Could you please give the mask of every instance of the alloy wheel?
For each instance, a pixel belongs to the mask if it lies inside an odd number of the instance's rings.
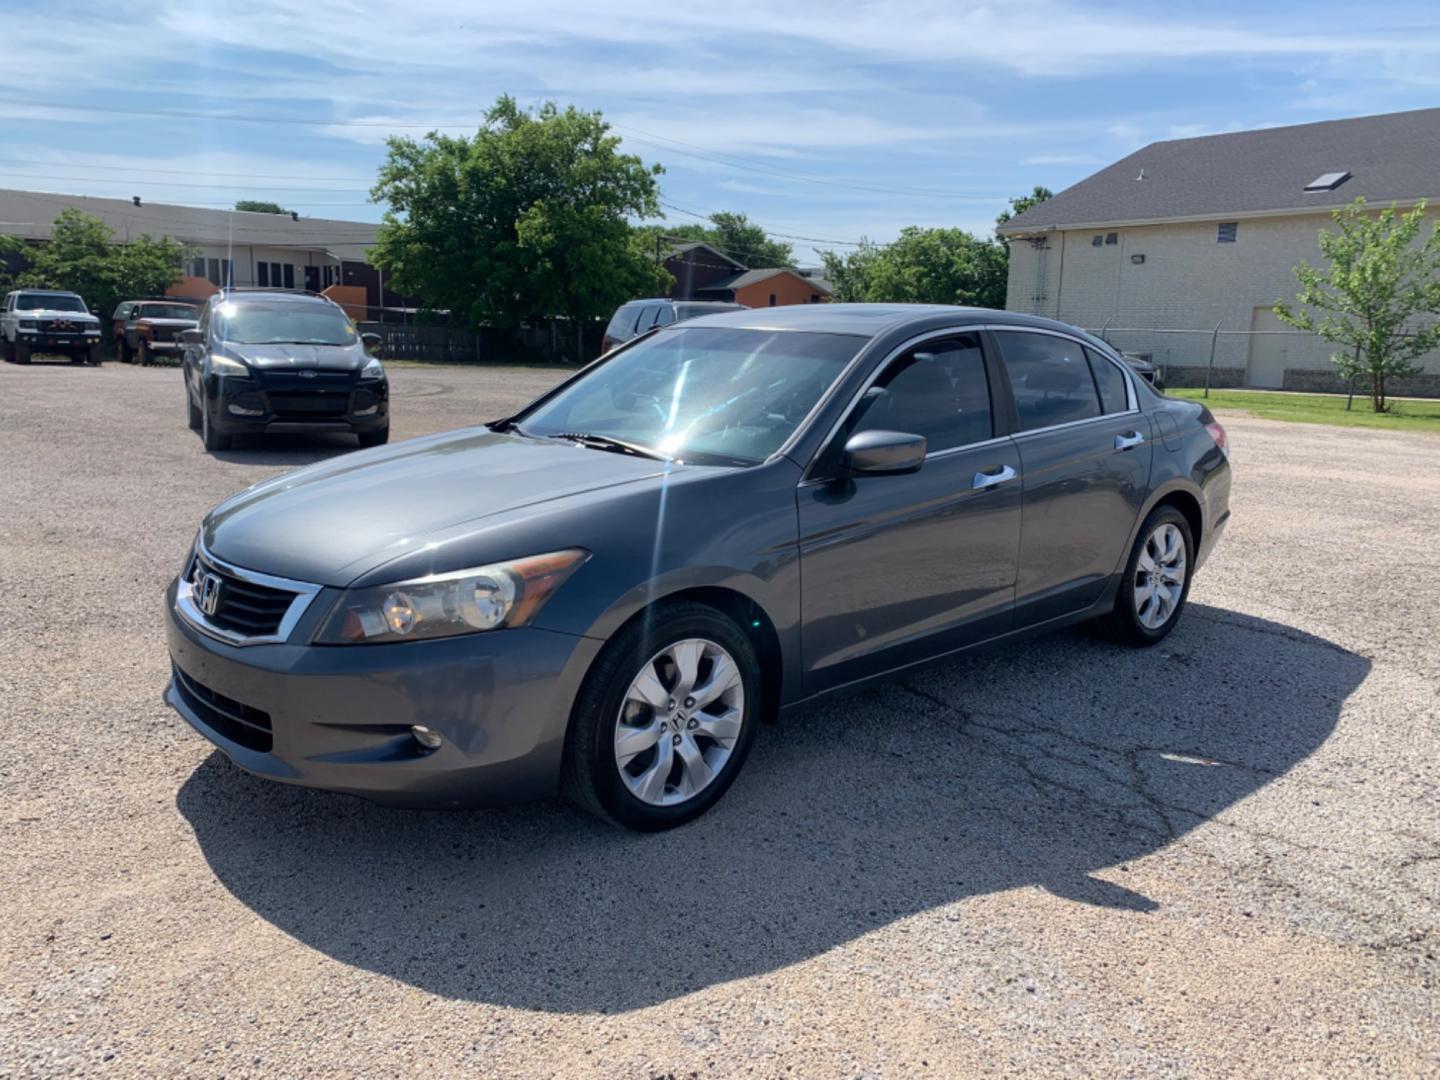
[[[725,767],[741,735],[745,713],[744,685],[738,666],[728,650],[708,639],[690,638],[673,643],[652,657],[633,678],[622,703],[615,728],[614,757],[622,779],[633,796],[650,805],[665,806],[686,802],[708,788]]]
[[[1167,522],[1160,525],[1147,537],[1136,564],[1133,594],[1136,615],[1140,623],[1149,630],[1157,630],[1169,620],[1178,608],[1185,586],[1187,563],[1186,543],[1183,535],[1174,524]]]

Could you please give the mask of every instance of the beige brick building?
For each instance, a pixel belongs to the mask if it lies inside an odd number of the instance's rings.
[[[1342,389],[1329,358],[1335,347],[1280,324],[1271,310],[1276,300],[1295,298],[1294,265],[1303,260],[1319,264],[1318,233],[1333,224],[1329,212],[1362,196],[1373,206],[1411,207],[1426,200],[1428,222],[1440,221],[1440,108],[1411,112],[1154,143],[1011,220],[999,230],[1011,243],[1007,307],[1099,331],[1125,351],[1149,355],[1174,386],[1200,382],[1214,342],[1213,384],[1295,389]],[[1440,396],[1440,353],[1424,360],[1425,375],[1397,386],[1396,392]]]

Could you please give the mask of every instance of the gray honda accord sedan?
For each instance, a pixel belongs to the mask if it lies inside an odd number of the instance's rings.
[[[645,831],[694,819],[720,798],[741,769],[759,725],[794,707],[976,646],[1093,619],[1121,643],[1153,645],[1176,626],[1194,574],[1227,524],[1230,475],[1225,433],[1203,406],[1158,395],[1103,341],[1048,319],[980,309],[898,305],[810,305],[707,316],[647,334],[610,353],[514,415],[475,427],[346,455],[258,484],[209,513],[166,602],[172,673],[165,700],[242,767],[261,776],[409,805],[466,805],[561,792],[610,821]]]

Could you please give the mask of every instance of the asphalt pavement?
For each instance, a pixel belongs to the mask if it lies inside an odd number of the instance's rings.
[[[557,800],[487,812],[397,812],[343,796],[271,785],[241,773],[160,703],[168,672],[160,604],[206,510],[226,495],[284,469],[354,449],[348,436],[247,443],[210,457],[186,426],[176,370],[5,364],[0,377],[0,1076],[225,1076],[888,1077],[986,1075],[1437,1075],[1440,1055],[1440,439],[1227,417],[1236,469],[1233,525],[1197,579],[1182,626],[1157,650],[1126,651],[1078,629],[936,667],[763,729],[743,774],[718,807],[692,826],[654,837],[616,832]],[[394,368],[395,439],[503,416],[560,377],[552,369]]]

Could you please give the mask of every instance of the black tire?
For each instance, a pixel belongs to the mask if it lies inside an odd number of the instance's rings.
[[[206,450],[210,452],[222,452],[230,450],[232,445],[232,437],[216,430],[211,421],[209,408],[202,402],[200,409],[200,424],[202,441]]]
[[[137,361],[140,366],[150,366],[153,361],[153,355],[146,342],[143,339],[139,344],[136,355]]]
[[[357,435],[360,447],[365,448],[374,447],[386,444],[389,438],[389,425],[381,429],[370,431],[358,432]]]
[[[0,347],[3,347],[3,357],[6,362],[16,363],[16,348],[15,343],[6,339],[0,339]]]
[[[90,365],[98,367],[102,365],[103,360],[103,356],[100,344],[96,344],[88,347],[86,358]]]
[[[119,359],[124,363],[134,363],[134,354],[128,342],[122,337],[119,341]]]
[[[715,609],[693,602],[663,603],[628,624],[604,647],[586,678],[572,708],[562,767],[561,786],[566,797],[582,808],[614,824],[637,831],[656,832],[682,825],[701,815],[722,797],[745,763],[758,726],[762,691],[758,657],[750,640],[735,623]],[[684,802],[663,806],[644,802],[631,792],[621,778],[614,751],[615,734],[625,696],[635,675],[665,647],[690,638],[706,638],[729,652],[739,670],[744,696],[742,727],[728,759],[705,788]]]
[[[1146,647],[1159,643],[1173,630],[1184,610],[1194,573],[1196,551],[1189,523],[1183,514],[1172,505],[1163,505],[1154,509],[1143,522],[1127,562],[1113,610],[1101,623],[1101,628],[1110,639],[1123,644]],[[1135,593],[1141,577],[1149,574],[1140,567],[1140,560],[1152,536],[1167,524],[1178,530],[1184,546],[1184,577],[1179,599],[1158,626],[1149,626],[1141,619]]]
[[[13,356],[14,362],[18,364],[27,365],[31,363],[31,348],[28,344],[17,342],[12,347]]]
[[[201,412],[191,397],[188,385],[185,390],[187,419],[188,430],[199,432],[202,426]]]

